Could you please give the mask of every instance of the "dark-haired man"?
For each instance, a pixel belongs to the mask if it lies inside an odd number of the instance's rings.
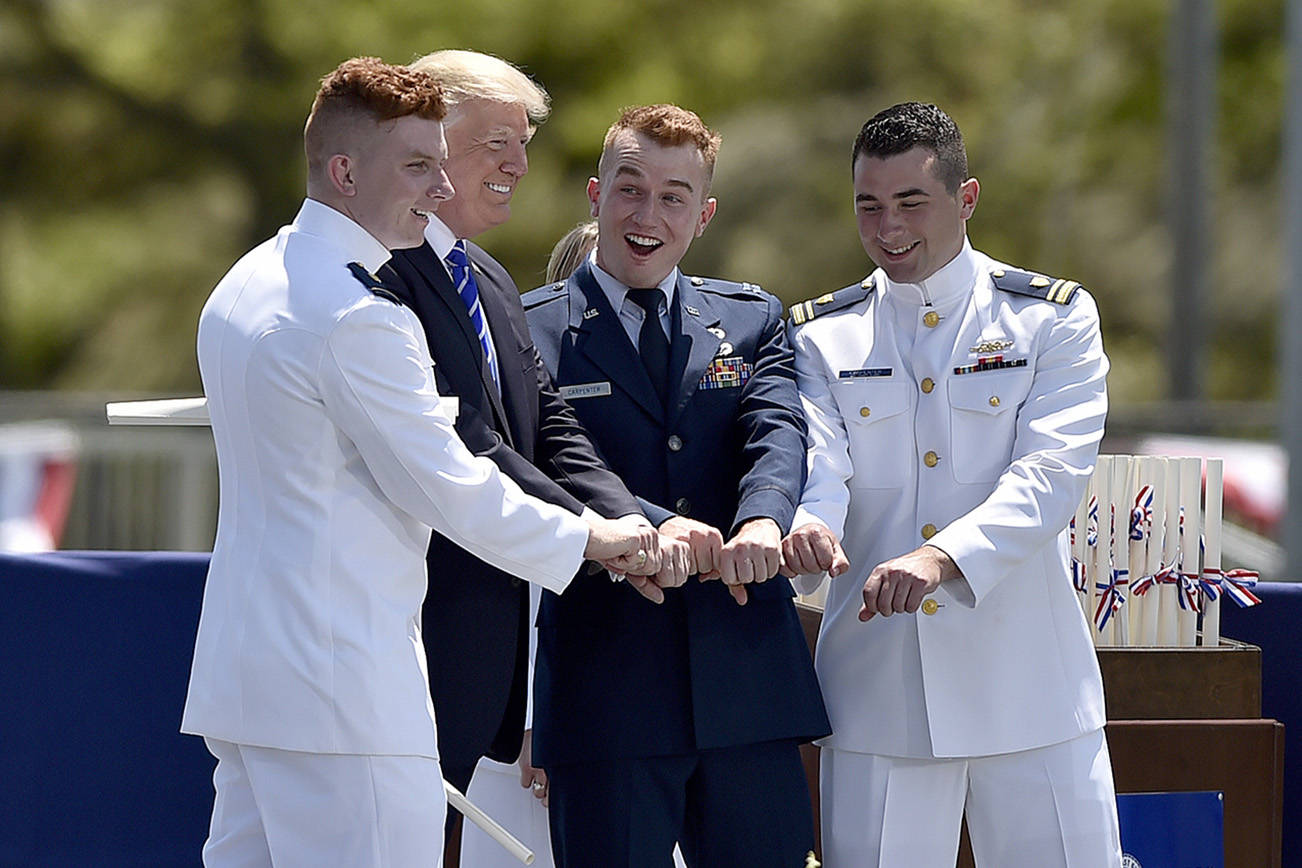
[[[668,868],[676,839],[689,866],[800,866],[814,843],[811,810],[797,744],[827,733],[827,723],[787,579],[777,576],[781,541],[799,498],[806,445],[780,303],[751,284],[685,276],[677,265],[716,213],[709,189],[719,140],[692,111],[662,104],[628,109],[610,129],[588,195],[599,226],[597,248],[569,279],[525,294],[530,329],[553,377],[615,470],[638,497],[662,533],[690,542],[695,573],[723,581],[689,582],[656,607],[609,584],[574,587],[562,596],[545,593],[540,613],[535,702],[535,758],[550,776],[552,849],[561,868]]]
[[[182,730],[202,736],[217,760],[212,826],[202,857],[206,866],[347,866],[353,868],[429,867],[440,850],[445,806],[418,614],[425,589],[424,555],[432,526],[496,566],[560,591],[586,556],[620,567],[651,570],[659,559],[650,539],[601,518],[590,521],[526,495],[488,460],[472,456],[458,438],[436,389],[428,349],[416,319],[372,274],[396,248],[419,244],[431,213],[449,197],[441,92],[428,76],[369,57],[347,61],[321,81],[305,131],[308,195],[293,223],[240,259],[214,289],[199,318],[198,357],[219,459],[221,501],[217,535],[205,591]]]
[[[860,283],[797,305],[790,312],[798,382],[810,428],[809,478],[783,556],[790,571],[832,578],[816,659],[834,730],[821,751],[823,847],[828,865],[953,868],[964,807],[978,866],[1118,866],[1120,853],[1114,791],[1104,733],[1103,688],[1089,632],[1070,579],[1064,533],[1094,464],[1106,413],[1106,369],[1095,303],[1078,284],[1008,267],[972,250],[965,233],[979,195],[956,123],[936,106],[908,103],[890,107],[865,123],[852,152],[854,199],[861,242],[879,268]]]

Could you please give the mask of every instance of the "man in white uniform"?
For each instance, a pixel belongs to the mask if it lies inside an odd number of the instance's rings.
[[[308,196],[293,223],[243,257],[214,289],[199,322],[198,354],[219,460],[221,505],[182,729],[202,736],[217,759],[213,819],[203,858],[207,866],[433,866],[439,857],[445,807],[418,615],[426,588],[424,555],[432,527],[504,570],[561,592],[586,556],[619,567],[649,570],[659,560],[654,535],[600,519],[592,521],[526,496],[488,460],[472,456],[458,439],[435,387],[428,348],[417,320],[371,276],[396,247],[419,245],[430,213],[454,193],[445,173],[441,91],[426,75],[365,58],[347,61],[323,80],[307,124]]]
[[[835,734],[821,742],[822,841],[829,866],[953,868],[964,809],[978,866],[1119,866],[1120,848],[1100,676],[1088,629],[1069,578],[1066,526],[1084,491],[1104,428],[1107,368],[1094,301],[1078,284],[1013,269],[972,250],[965,233],[979,196],[957,125],[937,107],[907,102],[870,118],[855,142],[852,160],[856,214],[862,244],[879,268],[860,283],[797,305],[790,312],[797,376],[810,431],[809,476],[791,534],[784,541],[784,561],[811,592],[827,571],[832,578],[815,661]]]

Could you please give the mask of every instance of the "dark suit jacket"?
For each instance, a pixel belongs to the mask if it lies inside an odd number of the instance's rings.
[[[585,262],[568,283],[543,287],[524,296],[530,329],[548,369],[615,470],[636,495],[732,533],[747,519],[770,516],[786,533],[801,493],[805,474],[805,428],[779,301],[751,285],[683,277],[676,286],[670,353],[671,408],[665,412],[627,334]],[[738,607],[721,583],[690,580],[657,607],[623,584],[590,582],[561,594],[543,593],[535,676],[534,759],[541,764],[676,754],[782,739],[809,739],[828,734],[829,726],[788,580],[780,576],[750,588],[750,603]]]
[[[500,399],[490,381],[481,346],[465,308],[438,256],[427,245],[397,252],[380,274],[386,285],[413,309],[424,327],[440,392],[460,398],[457,431],[472,452],[489,457],[526,492],[579,513],[585,503],[602,516],[615,517],[640,511],[621,481],[606,468],[572,410],[559,396],[530,339],[517,287],[500,264],[473,243],[467,245],[483,309],[494,340],[501,386]],[[519,755],[525,714],[527,679],[528,590],[523,582],[491,567],[435,532],[428,553],[429,588],[422,616],[432,697],[435,706],[441,759],[448,767],[471,767],[483,754],[508,763]],[[610,582],[604,573],[594,576],[581,575],[576,581]]]

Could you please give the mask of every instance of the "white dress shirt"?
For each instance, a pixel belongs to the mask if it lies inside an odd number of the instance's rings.
[[[431,360],[421,326],[411,310],[373,294],[346,267],[353,260],[374,272],[390,255],[379,242],[341,212],[307,199],[293,223],[243,257],[217,285],[199,318],[198,357],[218,452],[221,498],[217,537],[207,582],[182,730],[230,742],[304,752],[437,756],[435,724],[428,690],[419,614],[426,589],[425,554],[432,527],[503,570],[560,592],[582,563],[589,527],[578,515],[527,496],[488,459],[472,456],[458,438],[436,391]]]

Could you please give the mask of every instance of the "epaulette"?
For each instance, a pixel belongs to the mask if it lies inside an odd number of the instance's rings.
[[[792,324],[798,326],[824,314],[841,310],[865,299],[874,290],[874,279],[872,274],[859,283],[792,305],[789,311]]]
[[[528,291],[521,295],[521,303],[525,310],[529,310],[544,303],[561,297],[566,284],[563,280],[555,283],[544,285]]]
[[[692,276],[688,278],[691,285],[698,290],[731,297],[763,297],[763,290],[758,286],[750,283],[730,281],[716,278],[705,278],[697,276]]]
[[[355,278],[374,294],[400,306],[404,305],[402,300],[390,290],[374,275],[358,262],[349,262],[348,268]]]
[[[1069,304],[1081,286],[1077,281],[1051,278],[1044,275],[1019,270],[1002,268],[991,271],[992,282],[996,288],[1009,292],[1045,300],[1062,305]]]

